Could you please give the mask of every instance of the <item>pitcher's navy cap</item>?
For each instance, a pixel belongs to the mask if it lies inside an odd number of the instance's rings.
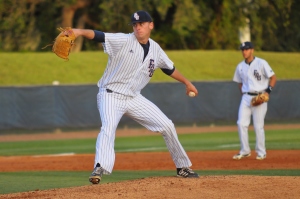
[[[242,50],[247,49],[253,49],[254,47],[252,43],[248,41],[247,42],[243,42],[240,46],[241,51]]]
[[[152,19],[149,13],[145,11],[141,11],[143,10],[139,11],[138,11],[132,14],[131,18],[131,22],[130,25],[131,25],[138,22],[152,22]]]

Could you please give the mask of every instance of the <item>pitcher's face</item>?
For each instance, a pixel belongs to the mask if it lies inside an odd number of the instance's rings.
[[[153,28],[154,27],[153,22],[139,22],[137,23],[132,24],[134,32],[135,35],[137,39],[140,43],[144,43],[146,40],[146,44],[147,42],[150,37],[151,32]]]

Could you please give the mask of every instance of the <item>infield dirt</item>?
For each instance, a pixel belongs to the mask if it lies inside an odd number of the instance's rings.
[[[184,179],[175,177],[175,169],[174,171],[174,177],[152,177],[115,183],[111,183],[68,188],[64,188],[41,191],[34,191],[0,195],[0,198],[85,198],[93,199],[94,198],[105,198],[109,199],[124,198],[149,198],[153,199],[168,198],[223,198],[227,199],[239,198],[248,199],[259,198],[283,198],[296,199],[300,198],[300,177],[282,176],[247,176],[243,175],[233,176],[201,176],[198,179]],[[238,151],[211,151],[187,152],[193,164],[192,169],[200,171],[199,174],[201,175],[201,170],[244,170],[251,169],[255,170],[272,169],[300,169],[300,150],[268,150],[268,154],[267,159],[260,161],[255,159],[255,151],[251,157],[236,161],[231,158]],[[81,154],[79,155],[53,156],[34,156],[27,157],[23,156],[5,157],[0,157],[0,171],[4,172],[25,171],[50,171],[54,170],[67,171],[92,171],[94,154]],[[137,153],[117,153],[114,170],[174,170],[174,165],[168,152],[141,152]],[[66,133],[56,132],[55,133],[22,135],[5,135],[0,137],[2,142],[8,141],[27,140],[58,139],[83,138],[92,137],[96,139],[98,132],[70,132]],[[177,128],[178,134],[184,133],[221,132],[236,131],[236,127],[186,127],[184,128]],[[117,136],[153,135],[145,130],[137,129],[127,129],[117,131]],[[300,125],[273,125],[266,126],[266,130],[271,129],[293,128],[299,129]]]

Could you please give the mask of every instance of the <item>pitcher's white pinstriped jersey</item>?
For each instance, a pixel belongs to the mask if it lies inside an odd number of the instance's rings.
[[[173,69],[173,63],[161,48],[156,42],[149,38],[150,46],[148,54],[143,62],[144,55],[144,51],[142,47],[138,41],[133,33],[129,34],[119,33],[105,33],[105,44],[103,42],[104,52],[108,54],[109,58],[106,69],[100,81],[98,83],[99,88],[106,88],[112,90],[117,93],[123,94],[127,96],[135,96],[140,93],[141,89],[145,87],[150,80],[154,72],[154,70],[158,68]]]
[[[261,58],[255,57],[253,61],[252,61],[250,65],[243,61],[239,63],[236,69],[233,80],[234,81],[238,83],[243,83],[242,87],[242,91],[243,93],[248,92],[261,92],[265,90],[268,86],[269,80],[270,77],[274,75],[273,71],[267,62]]]
[[[114,144],[115,133],[119,122],[123,115],[128,116],[151,131],[161,133],[170,152],[172,158],[177,168],[187,167],[191,166],[191,162],[178,139],[175,127],[173,123],[157,106],[141,95],[141,91],[147,84],[153,75],[155,69],[159,68],[173,70],[174,68],[173,63],[168,57],[158,44],[149,38],[150,47],[147,55],[144,60],[144,49],[133,34],[115,33],[105,33],[104,51],[109,55],[107,66],[102,78],[98,81],[99,91],[97,98],[97,103],[102,123],[101,130],[97,138],[96,145],[95,166],[99,163],[104,171],[104,174],[110,174],[113,169],[115,159]]]
[[[186,93],[193,91],[197,96],[198,92],[195,86],[175,69],[173,63],[159,45],[149,37],[154,27],[153,21],[150,15],[145,11],[141,10],[132,14],[131,19],[131,24],[133,29],[133,33],[106,33],[96,30],[75,30],[76,35],[82,35],[97,42],[101,42],[104,48],[104,52],[108,54],[108,61],[104,72],[101,78],[98,82],[99,91],[97,95],[97,107],[99,111],[101,120],[101,129],[96,141],[94,165],[94,170],[88,180],[94,184],[99,183],[103,174],[111,174],[115,163],[115,141],[116,131],[120,121],[124,115],[129,117],[144,127],[153,132],[161,134],[169,151],[176,168],[177,177],[200,177],[189,168],[192,164],[181,144],[178,137],[174,123],[153,103],[141,94],[141,90],[148,84],[156,69],[160,68],[162,72],[176,80],[183,83],[186,87]]]

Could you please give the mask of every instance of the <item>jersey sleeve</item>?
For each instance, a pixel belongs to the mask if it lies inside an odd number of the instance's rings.
[[[271,67],[270,66],[267,61],[263,60],[263,67],[264,73],[267,78],[269,78],[275,74]]]
[[[239,71],[239,64],[236,68],[233,78],[233,81],[238,83],[242,83],[242,81]]]
[[[113,56],[117,54],[120,50],[124,44],[128,40],[129,34],[119,33],[104,33],[105,35],[105,41],[106,42],[102,43],[104,50],[104,52],[108,54],[109,56]]]
[[[162,69],[166,69],[173,70],[174,68],[174,64],[169,58],[165,52],[160,48],[160,54],[158,63],[157,67]]]
[[[95,40],[94,41],[103,43],[105,40],[105,36],[103,32],[102,31],[94,30],[93,30],[95,35],[93,39],[91,40]]]

